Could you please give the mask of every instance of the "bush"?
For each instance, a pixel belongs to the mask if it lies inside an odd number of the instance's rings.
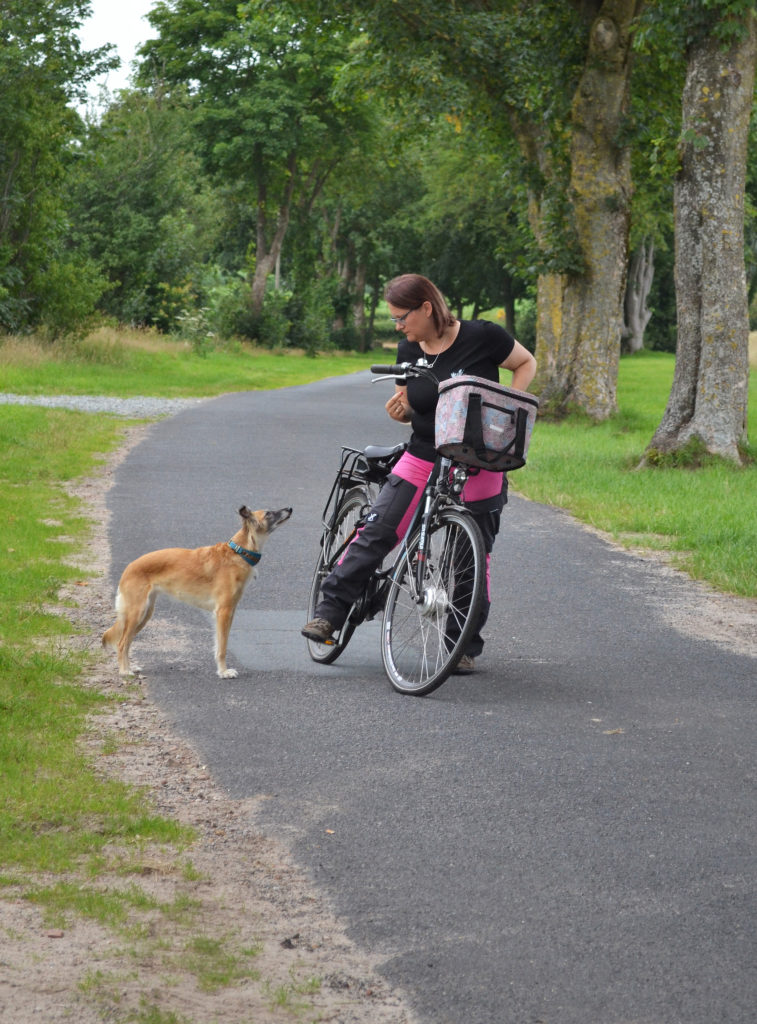
[[[335,316],[334,301],[335,283],[330,277],[319,281],[314,281],[297,290],[288,306],[289,314],[292,322],[289,340],[290,345],[301,348],[311,354],[324,349],[333,348],[332,326]]]
[[[176,333],[180,338],[190,343],[193,350],[198,356],[205,357],[215,346],[214,335],[209,326],[207,318],[207,310],[203,308],[183,312],[178,318],[178,323]]]
[[[64,259],[52,261],[36,279],[30,282],[30,291],[37,296],[38,310],[37,319],[45,334],[54,339],[66,334],[83,333],[93,325],[96,305],[107,289],[108,283],[94,262],[87,259],[77,261]]]
[[[265,296],[263,310],[257,322],[257,339],[260,344],[270,349],[283,347],[287,345],[292,327],[290,316],[291,294],[284,291],[268,291]]]
[[[205,297],[208,324],[217,337],[227,340],[237,336],[246,334],[245,325],[249,320],[249,286],[244,273],[240,271],[229,278],[214,268],[207,280],[203,282],[202,287]]]

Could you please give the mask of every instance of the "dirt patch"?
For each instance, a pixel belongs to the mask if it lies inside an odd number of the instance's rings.
[[[99,572],[96,578],[83,580],[61,598],[75,600],[77,608],[65,612],[86,627],[78,642],[96,655],[96,665],[84,683],[121,698],[108,712],[92,719],[83,741],[97,773],[144,788],[158,814],[194,828],[197,838],[184,852],[162,847],[139,852],[137,873],[113,870],[76,882],[105,891],[127,892],[137,885],[150,904],[131,911],[128,929],[110,930],[91,920],[73,916],[62,929],[46,927],[40,909],[26,899],[22,888],[5,888],[0,895],[0,1019],[20,1024],[77,1020],[77,1024],[136,1021],[160,1024],[261,1024],[297,1020],[358,1024],[413,1024],[414,1018],[402,997],[377,976],[378,959],[356,949],[328,905],[281,844],[260,834],[255,827],[256,800],[233,801],[217,785],[192,748],[175,735],[143,686],[120,684],[112,656],[100,653],[99,637],[112,620],[106,497],[118,464],[151,428],[129,428],[124,445],[110,457],[103,471],[70,489],[94,520],[94,533],[86,554],[86,566]],[[133,851],[109,850],[111,865],[135,856]],[[36,878],[38,885],[55,884],[60,878]],[[165,644],[169,637],[158,634],[152,642]],[[214,971],[227,972],[221,983]]]

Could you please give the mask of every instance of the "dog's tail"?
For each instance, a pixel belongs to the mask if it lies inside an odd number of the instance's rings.
[[[120,638],[121,628],[120,621],[117,620],[103,635],[101,641],[103,648],[116,650],[117,646],[118,640]]]
[[[123,619],[121,611],[119,598],[120,596],[120,590],[116,598],[116,609],[117,617],[115,623],[102,635],[101,642],[103,648],[116,650],[123,630]]]

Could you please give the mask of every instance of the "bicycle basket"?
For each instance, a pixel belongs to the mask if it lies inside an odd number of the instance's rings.
[[[435,420],[435,445],[441,454],[468,465],[496,471],[510,471],[524,466],[538,407],[538,399],[532,394],[503,386],[482,378],[461,375],[441,382]]]

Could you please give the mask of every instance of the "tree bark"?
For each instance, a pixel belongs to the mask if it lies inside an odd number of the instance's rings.
[[[630,353],[638,352],[643,349],[645,331],[651,317],[647,303],[654,276],[654,241],[645,242],[633,253],[630,263],[624,303],[625,320],[622,333],[624,350]]]
[[[725,49],[712,34],[690,49],[682,106],[681,166],[675,185],[675,276],[678,319],[678,332],[675,373],[667,408],[647,450],[647,461],[653,452],[672,452],[685,447],[692,439],[698,439],[710,453],[740,461],[739,446],[747,440],[748,358],[748,308],[744,258],[744,201],[747,141],[752,106],[757,50],[754,13],[748,13],[744,36]]]
[[[368,350],[368,337],[366,331],[365,302],[365,292],[367,277],[367,267],[362,261],[358,260],[353,281],[353,291],[354,295],[352,307],[353,322],[359,341],[359,349],[362,353]]]
[[[255,316],[259,316],[263,308],[268,277],[274,271],[281,254],[296,198],[300,197],[296,205],[306,216],[310,216],[316,199],[320,194],[329,175],[338,162],[336,158],[329,163],[315,159],[304,182],[299,173],[297,152],[291,152],[287,160],[287,183],[280,201],[275,228],[269,242],[266,208],[268,191],[262,183],[259,187],[257,214],[255,266],[251,281],[250,296],[250,308]]]
[[[288,183],[277,215],[276,226],[270,241],[267,239],[266,190],[264,184],[259,187],[256,232],[256,254],[254,271],[252,276],[250,295],[250,306],[254,316],[259,316],[263,308],[268,277],[273,272],[282,250],[291,215],[291,207],[297,181],[297,163],[295,154],[290,154],[287,164],[288,176]]]
[[[515,337],[517,337],[516,327],[515,302],[512,285],[512,278],[510,274],[505,271],[503,274],[503,307],[505,315],[505,328]]]
[[[597,420],[605,419],[616,410],[616,392],[626,275],[631,193],[630,156],[617,140],[628,102],[631,63],[630,26],[642,5],[641,0],[604,0],[590,30],[587,60],[573,100],[570,181],[574,225],[583,262],[580,273],[541,275],[538,286],[536,359],[539,365],[537,386],[543,398],[564,406],[577,406]],[[540,235],[538,223],[535,227],[537,239]]]

